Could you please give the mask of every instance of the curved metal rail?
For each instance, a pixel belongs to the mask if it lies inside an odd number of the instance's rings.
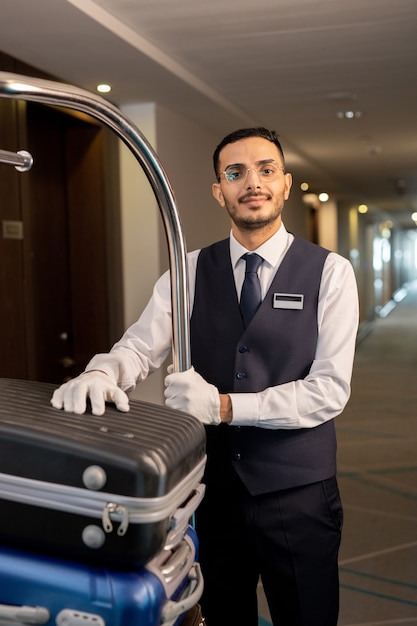
[[[11,98],[61,106],[87,113],[113,130],[132,152],[147,176],[157,200],[164,224],[168,245],[171,281],[173,340],[173,363],[175,371],[183,371],[191,367],[190,347],[188,282],[186,248],[178,213],[170,183],[155,152],[146,139],[134,124],[116,107],[99,96],[79,88],[57,82],[4,72],[0,72],[0,97]]]

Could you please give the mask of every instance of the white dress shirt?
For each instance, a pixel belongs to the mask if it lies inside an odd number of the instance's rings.
[[[325,260],[320,288],[317,314],[318,328],[318,342],[314,361],[306,378],[271,387],[256,393],[231,393],[233,416],[232,425],[288,429],[313,427],[340,414],[349,399],[353,361],[358,323],[358,298],[356,282],[352,266],[348,260],[332,251]],[[123,390],[128,391],[162,365],[172,349],[172,336],[170,274],[168,270],[156,283],[150,300],[139,319],[124,334],[108,354],[98,354],[91,360],[86,369],[98,369],[104,371],[116,381]],[[263,257],[264,261],[259,270],[262,293],[264,297],[283,258],[294,238],[282,224],[277,233],[255,251]],[[244,277],[245,263],[240,257],[248,251],[230,233],[230,254],[234,273],[237,295],[239,300]],[[200,250],[188,253],[190,309],[193,305],[197,261]]]

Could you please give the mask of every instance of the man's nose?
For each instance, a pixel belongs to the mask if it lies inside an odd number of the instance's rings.
[[[260,186],[260,179],[259,175],[256,170],[256,169],[252,168],[248,168],[247,172],[246,185],[246,186],[251,188]]]

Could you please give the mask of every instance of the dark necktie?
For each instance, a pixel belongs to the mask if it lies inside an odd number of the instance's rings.
[[[240,307],[244,324],[247,327],[262,301],[261,288],[259,278],[257,272],[263,260],[262,257],[255,253],[248,253],[242,256],[242,257],[246,262],[245,278],[243,283],[240,301]]]

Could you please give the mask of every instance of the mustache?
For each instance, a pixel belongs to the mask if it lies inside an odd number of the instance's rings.
[[[271,199],[272,196],[270,194],[266,194],[261,192],[255,192],[251,191],[239,197],[238,202],[244,202],[249,199],[261,197],[267,200]]]

